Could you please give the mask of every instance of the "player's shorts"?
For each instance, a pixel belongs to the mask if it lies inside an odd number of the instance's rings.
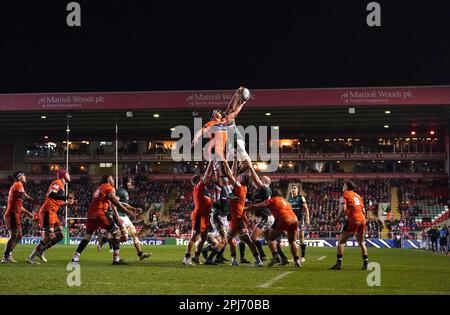
[[[209,226],[209,222],[208,218],[197,213],[193,212],[191,214],[191,222],[192,230],[198,233],[202,233],[208,230]]]
[[[264,232],[271,228],[273,225],[275,220],[273,216],[274,215],[271,215],[267,217],[263,216],[261,217],[257,217],[256,224],[256,226]]]
[[[61,229],[61,224],[57,215],[55,212],[46,210],[40,210],[39,213],[39,227],[45,232],[49,232],[52,228],[55,232],[55,230]]]
[[[216,237],[218,236],[225,237],[226,231],[227,233],[227,228],[229,223],[227,219],[227,215],[223,216],[216,214],[211,213],[210,218],[210,222],[213,229],[213,232]]]
[[[6,224],[6,229],[9,230],[17,229],[20,230],[22,229],[21,222],[21,214],[17,212],[13,212],[15,213],[5,213],[4,216],[4,220]]]
[[[209,150],[211,160],[218,162],[221,162],[226,161],[226,157],[225,153],[226,151],[227,137],[227,133],[225,132],[220,132],[220,136],[219,133],[214,139],[210,141]]]
[[[352,234],[365,235],[366,229],[366,222],[365,220],[361,220],[349,219],[351,220],[346,220],[346,221],[342,229],[343,232],[346,232]]]
[[[87,234],[92,235],[99,229],[103,229],[110,233],[113,233],[118,230],[118,227],[108,212],[99,211],[99,212],[94,215],[88,216],[86,224],[86,230]]]
[[[240,219],[235,219],[230,222],[228,227],[227,236],[229,238],[233,238],[236,234],[241,233],[248,233],[248,229],[247,220],[243,218],[238,218]]]
[[[133,223],[131,221],[127,215],[120,215],[120,219],[121,218],[123,223],[123,227],[128,230],[129,229],[134,227]]]
[[[298,221],[296,217],[289,217],[285,218],[279,218],[274,225],[274,230],[280,233],[284,233],[293,234],[298,232]]]

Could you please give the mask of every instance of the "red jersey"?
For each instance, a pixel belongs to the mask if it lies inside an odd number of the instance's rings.
[[[352,191],[348,190],[344,192],[343,197],[343,201],[346,205],[346,214],[349,220],[364,220],[365,222],[365,215],[363,212],[364,207],[363,200],[358,194]]]
[[[108,196],[111,192],[115,194],[115,189],[111,184],[107,183],[106,183],[99,186],[95,192],[94,191],[92,202],[88,210],[88,216],[100,212],[104,212],[108,211],[108,209],[111,203]]]
[[[193,195],[194,203],[195,207],[193,212],[200,214],[201,216],[205,216],[205,217],[210,215],[213,201],[208,195],[208,192],[206,187],[203,181],[201,179],[199,183],[198,183],[194,186]]]
[[[59,192],[61,189],[64,193],[64,187],[63,182],[59,179],[54,181],[50,184],[50,185],[47,191],[45,200],[43,206],[42,204],[41,210],[46,211],[57,212],[59,208],[64,202],[63,200],[56,200],[49,197],[49,194],[53,191]]]
[[[270,209],[271,212],[275,219],[292,219],[297,218],[293,210],[292,209],[291,204],[285,200],[286,199],[280,196],[276,196],[269,199],[264,202],[265,206]]]
[[[230,200],[230,205],[231,219],[234,220],[244,217],[245,202],[247,193],[247,186],[243,185],[238,182],[237,181],[234,187],[234,193],[239,199]]]
[[[5,213],[16,213],[20,214],[23,206],[23,201],[22,197],[25,192],[22,182],[18,181],[12,185],[9,191],[7,204],[7,208]]]

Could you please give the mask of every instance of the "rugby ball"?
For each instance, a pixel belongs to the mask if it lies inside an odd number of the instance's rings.
[[[243,101],[248,101],[250,98],[250,92],[246,87],[242,92],[241,97]]]

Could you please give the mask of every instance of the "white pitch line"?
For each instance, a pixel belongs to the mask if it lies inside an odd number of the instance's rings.
[[[320,261],[326,258],[326,256],[321,256],[323,257],[320,257],[316,260]]]
[[[288,275],[292,273],[292,271],[289,271],[282,273],[270,280],[264,283],[259,286],[261,288],[267,288],[271,286],[274,283],[279,280],[280,280]]]

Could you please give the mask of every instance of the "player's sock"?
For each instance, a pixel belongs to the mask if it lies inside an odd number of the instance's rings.
[[[11,253],[12,243],[11,239],[9,240],[8,240],[5,250],[4,254],[4,258],[7,259],[10,257]]]
[[[137,253],[137,256],[140,257],[142,256],[143,252],[144,251],[141,251]]]
[[[283,252],[279,243],[277,243],[277,251],[280,258],[284,260],[287,260],[287,257]]]
[[[254,243],[258,251],[260,256],[263,257],[267,256],[266,255],[262,247],[262,245],[260,241],[258,240],[257,239]]]
[[[225,250],[225,247],[224,247],[218,252],[217,257],[217,258],[222,259],[223,258],[223,254]]]
[[[113,246],[113,262],[119,262],[120,260],[120,240],[115,238],[111,242]]]
[[[42,254],[45,249],[46,244],[41,240],[37,246],[35,248],[29,257],[31,258],[29,259],[33,259],[38,255],[42,255]]]
[[[336,264],[340,266],[342,263],[343,255],[341,254],[337,254],[337,262]]]
[[[50,241],[46,243],[44,248],[40,254],[44,253],[43,252],[47,250],[61,241],[62,237],[55,237],[50,240]]]
[[[212,261],[216,255],[218,255],[221,251],[222,253],[222,250],[217,248],[216,246],[215,249],[214,247],[210,255],[208,256],[207,260]]]
[[[245,258],[245,243],[241,241],[239,244],[239,248],[240,256],[241,260]]]
[[[188,259],[192,256],[191,255],[190,253],[185,253],[185,258]]]
[[[79,258],[81,254],[86,247],[88,245],[89,241],[85,239],[83,239],[78,246],[76,250],[76,252],[73,258],[73,261],[78,261]]]
[[[306,249],[306,244],[302,244],[300,245],[301,249],[301,257],[305,258],[303,257],[305,257]]]
[[[260,255],[258,254],[254,255],[253,255],[255,259],[256,263],[260,263],[261,261]]]
[[[194,254],[195,257],[200,257],[201,251],[201,249],[197,249]]]
[[[368,264],[368,255],[362,255],[363,263],[364,266],[367,266]]]

